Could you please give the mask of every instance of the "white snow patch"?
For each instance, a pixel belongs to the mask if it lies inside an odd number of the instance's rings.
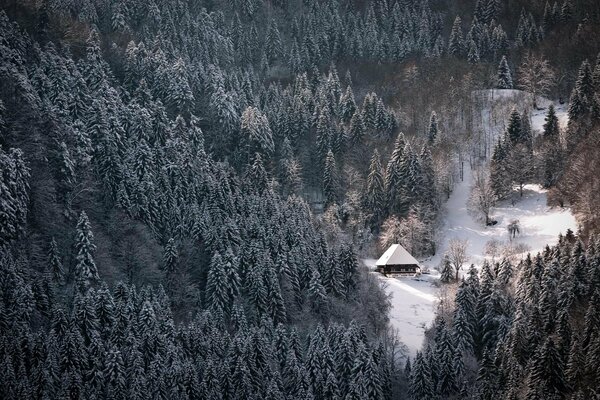
[[[565,104],[561,104],[557,102],[553,102],[546,99],[543,99],[538,106],[544,108],[539,110],[534,110],[531,115],[531,125],[534,135],[542,134],[543,130],[543,126],[545,123],[545,118],[548,111],[548,108],[551,103],[554,104],[556,115],[558,119],[560,128],[562,129],[566,129],[568,122],[568,106]]]
[[[517,192],[513,192],[514,206],[511,199],[499,202],[492,212],[492,219],[499,222],[494,226],[486,226],[472,217],[467,208],[467,203],[472,182],[472,174],[469,165],[465,163],[464,181],[459,181],[445,207],[446,218],[440,231],[440,240],[436,255],[421,263],[431,268],[438,268],[452,238],[468,240],[468,251],[469,259],[464,268],[473,263],[477,265],[481,264],[486,258],[484,250],[487,242],[494,239],[504,243],[509,242],[508,225],[512,220],[519,220],[521,233],[513,240],[513,244],[522,244],[528,247],[528,252],[535,253],[543,250],[545,246],[555,244],[560,233],[565,233],[567,229],[578,230],[576,221],[569,208],[548,207],[546,197],[547,192],[538,185],[525,185],[522,199]]]
[[[423,275],[418,279],[409,277],[401,278],[391,278],[385,277],[376,272],[372,272],[379,276],[390,298],[392,308],[389,316],[391,327],[395,329],[400,339],[407,347],[409,356],[413,358],[422,345],[425,329],[434,318],[437,299],[437,288],[431,284],[436,278],[435,276]],[[375,270],[375,259],[364,259],[364,264],[370,269]]]

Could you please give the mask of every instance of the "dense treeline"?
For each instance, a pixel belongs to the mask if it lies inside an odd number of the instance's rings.
[[[127,84],[128,74],[109,62],[102,49],[102,35],[93,27],[79,59],[62,43],[47,42],[42,46],[1,13],[2,59],[1,230],[1,306],[2,398],[130,398],[134,397],[181,398],[329,398],[333,395],[378,398],[391,395],[393,353],[386,341],[387,301],[376,280],[363,273],[351,244],[328,242],[305,201],[295,195],[293,181],[286,188],[291,196],[282,198],[273,175],[273,139],[267,118],[256,107],[248,106],[234,124],[245,137],[228,150],[229,162],[218,161],[206,150],[203,120],[184,109],[195,93],[181,71],[156,69],[156,77]],[[219,125],[226,138],[227,122],[224,118]],[[165,82],[161,95],[152,91]],[[308,83],[298,79],[299,92]]]
[[[600,350],[600,242],[594,237],[586,245],[570,231],[553,248],[547,247],[543,253],[528,256],[517,265],[512,265],[506,258],[493,264],[485,263],[479,272],[473,267],[459,285],[454,298],[441,305],[434,324],[428,333],[428,342],[409,367],[411,396],[416,399],[449,398],[505,399],[574,399],[595,398],[599,392]]]
[[[387,333],[388,301],[376,280],[360,267],[355,249],[370,243],[380,233],[381,244],[400,242],[417,256],[435,253],[434,230],[442,199],[451,193],[458,163],[467,156],[472,127],[472,90],[486,87],[513,88],[523,74],[515,70],[525,53],[543,51],[550,41],[559,42],[556,64],[562,79],[555,89],[531,83],[527,88],[560,95],[574,82],[572,60],[597,54],[592,39],[600,13],[589,1],[567,1],[546,6],[519,1],[509,7],[497,0],[468,3],[444,1],[287,1],[233,0],[175,1],[51,0],[0,2],[0,380],[1,398],[315,398],[374,399],[403,397],[406,372],[398,368],[400,347]],[[548,187],[565,188],[565,197],[593,222],[594,174],[570,160],[569,154],[584,154],[591,160],[599,159],[583,143],[593,143],[597,110],[589,67],[583,66],[571,102],[570,147],[555,144],[556,163],[547,163]],[[510,140],[522,148],[521,162],[531,155],[530,137],[515,128]],[[576,196],[569,187],[585,173],[590,191]],[[516,111],[510,119],[516,128],[522,116]],[[521,185],[534,178],[528,176],[509,182]]]

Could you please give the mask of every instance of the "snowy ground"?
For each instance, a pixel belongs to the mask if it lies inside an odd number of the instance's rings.
[[[485,259],[484,250],[486,243],[492,239],[499,241],[506,245],[509,241],[507,226],[512,220],[519,220],[522,233],[513,240],[513,244],[523,244],[533,253],[542,250],[548,244],[553,245],[556,241],[559,233],[564,233],[568,229],[577,230],[576,221],[569,209],[553,208],[546,206],[546,191],[537,185],[526,185],[522,199],[514,192],[514,207],[511,200],[502,201],[493,210],[491,218],[498,221],[497,225],[488,227],[477,221],[468,213],[467,205],[472,179],[472,175],[468,163],[465,163],[465,181],[459,181],[446,205],[445,220],[440,232],[440,239],[436,256],[423,261],[423,265],[433,268],[438,267],[451,239],[465,239],[469,242],[467,251],[469,259],[465,267],[472,263],[479,264]]]
[[[387,289],[387,292],[391,294],[391,301],[392,309],[390,313],[390,323],[393,328],[396,329],[400,340],[407,346],[410,356],[413,358],[417,350],[421,348],[425,328],[434,318],[435,305],[437,300],[436,291],[436,287],[432,285],[431,280],[436,278],[431,276],[423,275],[421,279],[404,278],[400,279],[380,277]],[[363,260],[367,266],[374,269],[376,260],[374,259]]]
[[[479,135],[479,142],[481,155],[489,157],[498,138],[504,131],[512,108],[516,107],[519,113],[528,108],[530,115],[533,134],[542,134],[544,121],[549,106],[552,102],[555,107],[557,117],[562,128],[566,127],[568,121],[567,104],[560,104],[556,101],[552,101],[542,97],[538,97],[537,102],[538,111],[532,108],[533,98],[531,94],[520,90],[512,89],[495,89],[491,90],[478,90],[473,92],[472,99],[474,103],[473,116],[474,132]]]
[[[543,127],[548,108],[550,104],[554,105],[556,113],[561,129],[565,129],[567,127],[568,119],[568,104],[561,104],[555,101],[554,102],[544,98],[540,98],[538,101],[538,107],[542,109],[538,110],[533,110],[531,113],[531,124],[534,134],[541,134],[543,131]]]
[[[436,270],[451,239],[467,239],[469,260],[465,265],[465,270],[471,263],[480,264],[485,259],[484,250],[486,243],[493,238],[505,244],[509,242],[507,226],[512,220],[520,220],[521,234],[513,240],[513,244],[521,244],[534,253],[556,242],[559,233],[564,233],[569,228],[576,232],[576,221],[568,209],[552,208],[546,207],[546,191],[536,185],[526,185],[522,199],[515,192],[514,203],[510,200],[499,203],[493,210],[492,218],[498,221],[497,226],[487,227],[475,220],[467,210],[467,206],[472,180],[472,175],[469,163],[465,161],[464,180],[458,182],[450,198],[445,205],[444,220],[439,235],[437,254],[429,259],[421,261],[422,265],[432,270],[432,275],[424,275],[422,280],[407,278],[396,279],[381,277],[391,295],[392,309],[390,315],[391,326],[398,330],[400,338],[408,347],[409,355],[413,356],[422,344],[424,329],[433,319],[437,300],[436,287],[432,284],[439,276]],[[486,142],[491,146],[497,135],[505,129],[505,121],[514,103],[521,109],[532,103],[525,92],[513,90],[502,91],[494,90],[475,94],[483,99],[483,110],[479,116],[482,129],[486,130]],[[549,101],[541,98],[537,105],[546,109],[531,111],[533,131],[541,132]],[[555,103],[560,124],[564,127],[567,122],[566,106]],[[363,260],[367,266],[374,267],[376,259]]]
[[[421,347],[425,327],[433,320],[437,298],[437,288],[431,283],[439,278],[439,274],[435,270],[439,265],[443,254],[452,238],[464,239],[468,241],[468,261],[464,266],[465,271],[471,263],[478,265],[485,259],[484,252],[485,245],[492,238],[504,243],[508,242],[507,224],[514,219],[518,219],[522,228],[521,234],[512,242],[525,244],[534,253],[543,249],[547,244],[551,245],[555,243],[560,232],[564,233],[569,228],[576,232],[576,221],[568,209],[552,208],[546,206],[546,192],[537,185],[527,185],[522,199],[518,198],[513,207],[510,199],[501,203],[494,209],[492,217],[499,222],[495,226],[487,227],[473,219],[466,208],[472,177],[468,163],[465,163],[465,180],[458,183],[445,206],[445,219],[439,235],[438,252],[434,257],[421,261],[422,265],[432,270],[430,275],[422,275],[422,279],[404,278],[397,279],[381,277],[391,295],[392,309],[390,313],[390,321],[393,328],[397,329],[401,341],[408,347],[409,355],[414,356],[416,351]],[[376,259],[363,260],[367,266],[374,268]]]

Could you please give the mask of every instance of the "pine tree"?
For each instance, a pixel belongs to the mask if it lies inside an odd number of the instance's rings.
[[[50,274],[52,281],[57,284],[61,284],[64,283],[64,279],[65,277],[63,265],[60,256],[57,244],[53,237],[50,243],[50,248],[48,254],[48,270]]]
[[[347,123],[353,120],[353,118],[356,114],[357,108],[353,92],[351,87],[347,85],[346,91],[340,99],[340,103],[341,117],[342,121]]]
[[[403,175],[403,164],[406,164],[407,155],[405,153],[406,143],[404,139],[404,134],[400,133],[396,140],[392,154],[387,166],[385,178],[385,187],[387,198],[387,208],[390,213],[405,213],[407,208],[407,197],[405,192],[406,182]]]
[[[177,246],[174,239],[170,238],[165,246],[163,257],[163,263],[162,268],[169,284],[169,286],[174,285],[177,271],[178,253]]]
[[[569,116],[569,122],[576,121],[584,115],[586,115],[590,110],[592,104],[594,93],[592,71],[588,60],[585,60],[581,65],[576,83],[571,95],[568,112]]]
[[[332,139],[332,135],[331,124],[329,112],[327,106],[323,109],[322,109],[317,122],[316,151],[316,155],[317,165],[324,166],[328,153],[331,149]]]
[[[94,238],[89,220],[85,211],[81,211],[76,229],[75,246],[76,253],[75,280],[79,289],[84,291],[92,284],[99,280],[98,272],[93,257],[96,247],[94,243]]]
[[[323,190],[326,198],[325,205],[328,206],[337,202],[339,187],[339,181],[337,168],[335,158],[332,151],[330,150],[327,155],[325,162],[325,166],[323,174]]]
[[[18,149],[11,149],[6,153],[0,146],[0,245],[8,243],[18,238],[22,235],[26,220],[29,197],[28,193],[29,187],[28,183],[29,175],[29,170],[24,161],[23,153]]]
[[[498,68],[498,72],[497,74],[498,78],[497,89],[513,89],[513,83],[511,74],[506,57],[507,56],[502,56],[502,58]]]
[[[560,19],[562,23],[567,23],[571,21],[573,17],[573,5],[570,0],[565,0],[561,8],[560,15]]]
[[[560,135],[558,119],[555,112],[554,106],[551,104],[545,119],[544,130],[544,137],[545,141],[543,151],[544,187],[552,187],[558,182],[559,175],[563,168],[562,153],[562,146],[560,142]]]
[[[429,124],[428,137],[428,141],[430,145],[433,145],[438,137],[439,133],[438,123],[437,118],[435,111],[432,111]]]
[[[452,282],[454,279],[454,270],[450,261],[448,257],[447,256],[443,258],[440,274],[441,272],[440,280],[441,282],[446,283]]]
[[[360,145],[363,141],[366,132],[361,113],[355,112],[351,118],[350,123],[348,130],[348,134],[350,141],[353,145]]]
[[[267,158],[273,154],[274,150],[274,144],[270,125],[266,115],[254,107],[247,107],[244,111],[241,118],[241,127],[243,150],[248,158],[257,153],[259,153]]]
[[[308,288],[308,296],[312,310],[316,313],[325,315],[327,311],[326,311],[325,307],[327,307],[327,296],[326,291],[322,284],[321,280],[321,276],[315,268],[312,273]]]
[[[468,44],[467,59],[470,64],[476,64],[480,62],[480,53],[476,42],[473,39],[468,42]]]
[[[264,166],[263,161],[261,153],[256,152],[253,158],[252,164],[247,166],[246,176],[247,178],[247,182],[253,190],[259,193],[264,193],[268,189],[269,185],[269,178]]]
[[[378,151],[376,149],[371,159],[367,181],[367,186],[365,196],[365,207],[367,212],[373,214],[373,221],[376,223],[382,219],[384,215],[385,201],[385,184],[383,174],[383,169]]]
[[[461,17],[457,16],[454,21],[451,32],[448,47],[448,53],[455,57],[462,57],[465,52],[465,46],[463,37],[462,26],[461,27],[462,22]]]
[[[515,108],[513,108],[510,115],[507,128],[506,134],[510,141],[511,145],[516,145],[524,142],[522,123],[521,115],[517,111]]]
[[[266,50],[265,50],[267,59],[269,64],[272,65],[277,61],[279,61],[283,53],[282,48],[282,41],[280,32],[276,23],[274,20],[271,20],[267,30],[267,34],[265,42]]]
[[[550,388],[559,393],[565,390],[566,384],[564,377],[564,369],[562,360],[553,342],[552,338],[547,338],[543,345],[539,349],[533,359],[533,364],[531,370],[529,386],[529,393],[533,393],[540,388],[546,387]]]
[[[554,104],[550,104],[547,114],[545,118],[545,122],[543,126],[544,138],[548,139],[552,139],[556,140],[559,135],[559,124],[558,119],[556,115]]]
[[[429,365],[427,365],[421,352],[417,352],[410,375],[409,393],[412,399],[419,400],[426,400],[434,398],[434,391],[432,387],[432,379]]]

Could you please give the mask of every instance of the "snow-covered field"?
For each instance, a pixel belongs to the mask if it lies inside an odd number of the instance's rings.
[[[409,356],[413,357],[418,349],[421,347],[425,328],[434,318],[435,305],[437,300],[436,292],[437,288],[433,286],[431,280],[436,278],[431,276],[423,275],[421,279],[403,278],[399,279],[393,278],[380,277],[386,287],[387,292],[391,295],[391,301],[392,309],[390,313],[390,324],[397,332],[401,341],[406,345],[409,352]],[[363,260],[367,266],[374,269],[376,260],[374,259]]]
[[[440,276],[435,270],[440,264],[442,256],[453,238],[468,240],[468,260],[464,266],[465,270],[471,263],[480,264],[486,258],[484,250],[488,241],[494,239],[504,244],[510,242],[507,226],[512,220],[519,220],[522,233],[512,241],[513,245],[520,244],[529,251],[534,253],[556,242],[558,235],[569,229],[576,231],[576,221],[569,209],[551,208],[546,205],[546,191],[537,185],[526,185],[522,199],[515,192],[514,203],[510,200],[502,201],[493,209],[492,218],[498,222],[495,226],[487,227],[475,220],[468,211],[467,206],[472,180],[472,172],[467,161],[465,162],[464,180],[458,182],[450,198],[445,205],[444,218],[439,234],[437,254],[426,260],[420,260],[422,265],[432,269],[432,275],[424,275],[422,280],[407,278],[396,279],[381,277],[391,295],[392,309],[390,315],[391,326],[398,330],[400,338],[406,345],[412,357],[421,346],[425,327],[433,320],[437,297],[436,293],[438,289],[431,283]],[[479,93],[485,100],[495,104],[484,108],[480,115],[482,127],[488,131],[490,146],[495,140],[495,136],[504,130],[504,121],[514,103],[524,107],[531,103],[524,92],[514,90],[506,91],[493,90]],[[532,111],[532,130],[542,132],[546,110]],[[555,103],[560,124],[564,127],[567,121],[566,106]],[[546,99],[539,99],[538,105],[545,108],[550,104]],[[376,259],[363,260],[367,266],[374,267]]]
[[[465,180],[458,183],[445,207],[445,219],[440,232],[437,255],[421,262],[432,270],[432,275],[423,275],[421,280],[409,278],[382,278],[391,296],[392,309],[390,313],[390,321],[393,328],[397,329],[401,340],[407,347],[412,357],[421,346],[425,327],[433,320],[437,297],[435,293],[438,289],[431,283],[440,276],[435,270],[439,265],[443,254],[452,238],[464,239],[468,241],[468,261],[464,267],[465,271],[470,263],[479,264],[485,259],[484,251],[487,241],[494,239],[504,243],[508,242],[507,224],[514,219],[519,219],[522,233],[512,242],[525,244],[532,253],[542,250],[547,244],[551,245],[555,243],[560,232],[564,233],[568,229],[576,230],[576,221],[568,209],[550,208],[546,206],[546,192],[537,185],[527,185],[522,199],[518,199],[513,207],[510,201],[504,201],[495,208],[492,215],[499,223],[492,227],[487,227],[473,219],[466,208],[472,179],[470,167],[465,164]],[[376,259],[363,260],[367,266],[374,267]]]
[[[465,168],[464,181],[459,181],[445,207],[445,219],[439,235],[438,251],[436,255],[421,263],[431,268],[438,268],[444,253],[448,248],[449,242],[454,238],[468,241],[467,251],[469,259],[465,267],[472,263],[479,264],[485,259],[484,250],[487,242],[494,239],[506,245],[509,241],[507,226],[512,220],[519,220],[522,232],[512,241],[513,245],[522,244],[531,252],[541,251],[548,244],[553,245],[556,241],[560,232],[564,233],[569,228],[576,232],[577,226],[576,221],[569,209],[551,208],[546,205],[546,191],[537,185],[525,185],[523,197],[519,198],[517,193],[513,194],[515,201],[514,207],[510,199],[501,202],[492,210],[492,219],[499,221],[495,226],[487,227],[475,220],[468,212],[467,205],[472,179],[472,174],[467,162]]]

